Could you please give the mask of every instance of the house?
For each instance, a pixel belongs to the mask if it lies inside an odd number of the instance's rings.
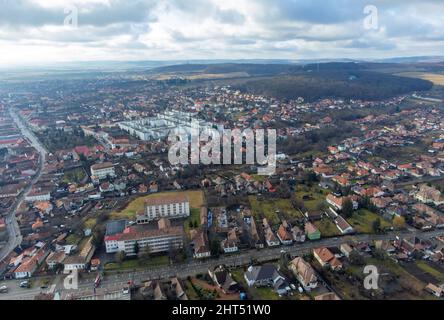
[[[263,265],[261,266],[250,266],[245,274],[244,272],[244,277],[248,285],[249,286],[264,287],[266,286],[273,287],[278,294],[282,295],[287,293],[291,290],[288,285],[286,279],[281,275],[276,267],[272,265]]]
[[[270,227],[266,218],[264,218],[263,221],[263,225],[265,236],[265,240],[266,244],[270,247],[279,246],[280,244],[280,242]]]
[[[194,252],[193,257],[199,259],[209,257],[211,256],[211,252],[208,243],[208,238],[206,232],[202,230],[190,230],[192,242],[193,250]]]
[[[317,277],[315,272],[311,265],[302,258],[301,257],[297,257],[289,263],[289,268],[293,273],[297,279],[304,289],[304,290],[309,291],[317,287]]]
[[[432,203],[436,205],[437,206],[444,204],[444,198],[441,194],[441,192],[433,187],[429,187],[427,184],[423,184],[422,186],[421,184],[419,191],[415,194],[415,198],[421,202],[426,203]]]
[[[444,289],[444,285],[437,286],[434,284],[430,283],[425,287],[425,291],[426,291],[434,295],[439,298],[443,295]]]
[[[349,234],[354,232],[354,230],[353,228],[342,216],[338,215],[335,219],[334,221],[337,227],[342,234]]]
[[[340,245],[340,250],[345,257],[349,258],[351,253],[353,252],[353,248],[349,245],[345,243]]]
[[[349,199],[352,203],[352,208],[353,210],[357,210],[359,206],[358,202],[352,197],[338,197],[332,194],[328,194],[326,198],[326,202],[332,206],[334,208],[338,210],[342,210],[345,202]]]
[[[321,232],[310,222],[306,222],[305,225],[305,233],[309,240],[319,240],[321,237]]]
[[[77,255],[75,256],[70,256],[66,258],[63,262],[64,268],[64,274],[68,274],[75,271],[79,271],[86,270],[87,264],[86,258],[81,256]]]
[[[305,242],[305,238],[306,238],[305,232],[298,227],[296,226],[295,225],[292,229],[293,238],[295,242],[300,243],[301,243]]]
[[[318,248],[313,250],[313,254],[315,258],[320,264],[323,267],[329,267],[334,271],[342,269],[342,264],[328,248],[324,247],[320,248]]]
[[[177,277],[175,277],[171,279],[171,288],[175,295],[176,300],[188,300],[188,298],[181,282]]]
[[[56,251],[58,252],[53,252],[47,257],[46,262],[49,269],[53,270],[57,268],[58,266],[62,264],[64,259],[65,259],[66,255],[64,251]]]
[[[239,284],[235,281],[233,279],[230,273],[227,268],[223,265],[219,265],[213,269],[209,269],[208,271],[209,275],[216,285],[226,294],[232,294],[238,292],[240,288]]]
[[[231,253],[236,252],[240,249],[238,248],[239,240],[236,233],[236,231],[233,227],[227,234],[227,238],[222,241],[221,244],[222,250],[226,253]]]
[[[293,242],[293,237],[290,226],[288,224],[286,221],[283,221],[278,230],[277,235],[279,239],[283,245],[291,245]]]

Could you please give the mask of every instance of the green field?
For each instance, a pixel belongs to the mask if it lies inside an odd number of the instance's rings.
[[[353,213],[352,218],[347,218],[347,220],[358,233],[366,233],[368,234],[373,233],[372,224],[376,219],[380,218],[381,224],[382,229],[393,227],[391,223],[383,219],[378,215],[366,209],[360,209]]]
[[[290,199],[264,200],[258,200],[256,196],[249,196],[249,200],[252,211],[256,218],[258,219],[266,217],[271,225],[276,225],[280,224],[282,219],[297,218],[302,217],[301,213],[293,207]]]
[[[321,233],[322,237],[333,237],[341,235],[340,231],[338,229],[335,224],[331,219],[327,218],[323,218],[322,220],[316,221],[313,224],[318,228]]]
[[[114,262],[107,263],[104,268],[106,271],[110,271],[133,270],[139,270],[151,267],[161,266],[165,266],[169,264],[169,257],[165,255],[160,256],[155,256],[150,258],[148,262],[143,262],[137,259],[129,259],[122,262],[121,264]]]
[[[200,209],[204,204],[204,196],[203,192],[199,190],[191,191],[168,192],[158,193],[146,196],[140,197],[129,203],[125,209],[119,212],[115,212],[111,213],[110,218],[113,219],[127,219],[131,220],[135,219],[137,212],[144,210],[144,203],[146,199],[151,198],[161,198],[170,195],[176,195],[185,194],[188,198],[190,202],[190,208],[196,208]]]
[[[439,271],[425,261],[423,260],[416,260],[415,263],[421,270],[428,273],[434,277],[439,281],[443,283],[444,283],[444,274]]]
[[[321,207],[325,204],[327,194],[321,189],[317,186],[310,187],[303,185],[298,185],[296,189],[296,199],[303,202],[304,206],[311,212],[319,212]],[[308,199],[303,198],[309,198]]]

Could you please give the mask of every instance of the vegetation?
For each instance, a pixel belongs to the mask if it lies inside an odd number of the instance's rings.
[[[358,233],[366,233],[368,234],[375,233],[375,228],[381,229],[383,230],[392,226],[392,224],[386,220],[380,219],[380,216],[366,209],[362,209],[355,211],[352,215],[352,217],[347,219],[347,220]],[[378,226],[378,222],[376,222],[379,218],[379,228]]]

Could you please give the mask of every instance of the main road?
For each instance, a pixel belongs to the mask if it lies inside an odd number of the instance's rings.
[[[39,153],[38,168],[34,177],[27,185],[21,193],[5,216],[5,221],[8,233],[8,241],[0,251],[0,261],[6,258],[13,249],[22,243],[22,238],[16,218],[16,211],[32,188],[34,184],[38,181],[42,174],[46,159],[47,152],[33,133],[17,113],[13,110],[9,109],[11,117],[19,129],[21,130],[22,136],[26,138],[29,142]]]

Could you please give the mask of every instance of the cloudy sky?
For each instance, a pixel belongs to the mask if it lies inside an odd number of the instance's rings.
[[[73,61],[114,60],[135,60],[277,58],[288,59],[338,58],[380,58],[400,56],[431,55],[441,55],[444,51],[444,0],[439,0],[0,0],[0,66]],[[377,19],[373,7],[368,12],[363,9],[372,4],[377,10]]]

